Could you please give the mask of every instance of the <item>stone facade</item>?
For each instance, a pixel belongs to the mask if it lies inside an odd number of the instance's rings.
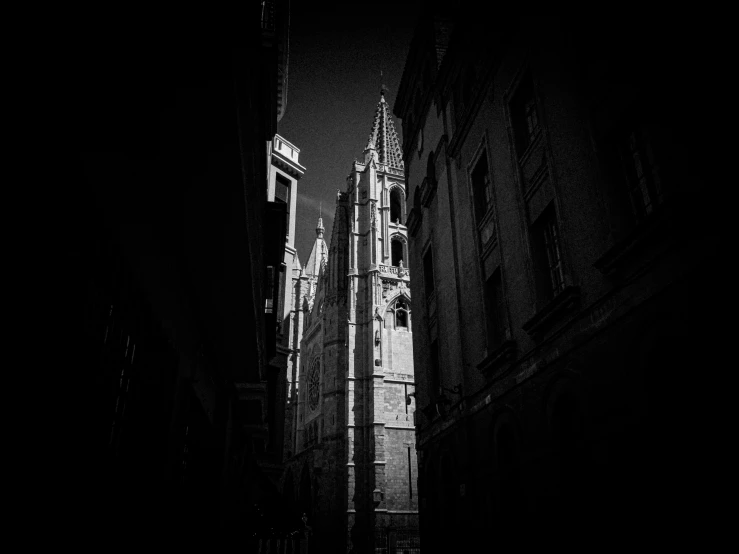
[[[326,246],[321,218],[311,256],[295,281],[292,297],[293,319],[301,323],[298,370],[291,393],[288,417],[292,431],[283,486],[284,494],[306,515],[313,530],[311,547],[323,552],[369,552],[386,544],[388,534],[417,530],[418,505],[414,418],[415,409],[412,340],[413,323],[407,264],[407,230],[401,222],[405,220],[405,189],[400,147],[384,95],[378,105],[363,162],[353,162],[345,192],[338,192],[330,247]]]
[[[291,445],[284,439],[292,434],[292,419],[286,415],[290,410],[288,400],[295,378],[299,361],[299,337],[302,327],[300,312],[294,309],[296,285],[300,277],[301,267],[295,244],[295,228],[298,182],[305,172],[305,168],[299,162],[300,150],[280,135],[276,135],[270,144],[270,168],[268,194],[268,200],[284,205],[286,211],[284,237],[284,258],[281,267],[273,269],[274,280],[277,284],[278,303],[272,307],[275,315],[276,339],[277,345],[275,355],[270,361],[270,366],[276,368],[274,382],[275,409],[273,417],[275,432],[268,447],[276,454],[273,465],[278,482],[282,471],[283,452],[291,450]]]
[[[700,464],[701,450],[683,451],[682,440],[704,433],[676,399],[697,397],[685,384],[707,354],[707,332],[699,329],[717,302],[704,299],[718,271],[714,233],[697,186],[706,180],[682,136],[697,136],[690,116],[683,116],[669,76],[678,71],[680,56],[654,54],[661,22],[610,15],[597,25],[583,26],[576,17],[543,18],[504,6],[493,21],[443,17],[429,4],[413,39],[394,111],[403,121],[405,171],[412,209],[408,219],[411,283],[416,298],[413,339],[419,409],[416,424],[419,456],[422,546],[425,553],[547,538],[546,527],[553,522],[573,536],[605,528],[618,534],[648,532],[649,538],[665,539],[661,523],[687,522],[695,495],[673,484],[691,475]]]

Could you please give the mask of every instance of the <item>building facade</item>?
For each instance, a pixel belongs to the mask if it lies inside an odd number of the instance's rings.
[[[325,229],[319,217],[315,243],[307,262],[295,284],[293,306],[300,336],[300,360],[290,399],[293,430],[283,483],[283,492],[305,514],[312,529],[311,548],[323,552],[368,552],[389,547],[392,552],[415,546],[417,539],[418,503],[414,422],[413,321],[409,285],[404,176],[400,146],[387,102],[381,94],[362,163],[355,160],[347,180],[346,191],[338,191],[330,247],[323,238]]]
[[[485,23],[450,15],[427,2],[410,49],[394,111],[403,121],[405,174],[411,209],[407,219],[414,320],[421,539],[424,552],[447,552],[454,547],[545,539],[549,523],[588,538],[595,529],[665,539],[660,533],[686,518],[696,497],[694,485],[674,486],[700,462],[700,449],[685,452],[680,445],[699,425],[676,401],[691,394],[684,379],[703,362],[706,332],[695,328],[708,319],[713,301],[705,301],[717,268],[714,231],[696,186],[705,180],[687,143],[676,136],[697,136],[697,120],[683,113],[671,76],[680,68],[679,38],[648,16],[636,22],[621,13],[581,26],[581,18],[544,18],[509,7]]]

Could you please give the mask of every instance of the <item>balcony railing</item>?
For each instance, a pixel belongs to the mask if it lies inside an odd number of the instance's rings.
[[[379,264],[379,269],[381,273],[387,273],[401,277],[409,277],[409,272],[407,268],[403,267],[402,270],[402,274],[399,272],[400,268],[395,266],[390,266],[382,264]]]

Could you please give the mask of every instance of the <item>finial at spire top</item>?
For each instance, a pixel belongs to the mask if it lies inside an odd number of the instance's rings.
[[[389,90],[388,89],[384,83],[383,72],[381,69],[380,74],[380,78],[381,84],[380,91],[381,97],[381,101],[384,101],[384,97],[385,91]]]
[[[320,202],[319,205],[319,216],[317,225],[316,230],[317,236],[321,239],[325,230],[325,229],[323,225],[322,218],[322,202]]]

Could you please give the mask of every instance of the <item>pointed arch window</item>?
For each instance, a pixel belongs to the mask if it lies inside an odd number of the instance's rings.
[[[387,322],[392,321],[395,330],[401,330],[410,331],[410,305],[407,299],[401,296],[389,307],[386,319],[385,318],[387,328]]]
[[[390,218],[393,223],[397,221],[403,223],[405,210],[404,208],[405,200],[403,192],[399,187],[395,186],[390,191]]]
[[[407,259],[406,244],[404,240],[398,235],[396,235],[391,238],[391,260],[392,266],[398,267],[401,261]]]

